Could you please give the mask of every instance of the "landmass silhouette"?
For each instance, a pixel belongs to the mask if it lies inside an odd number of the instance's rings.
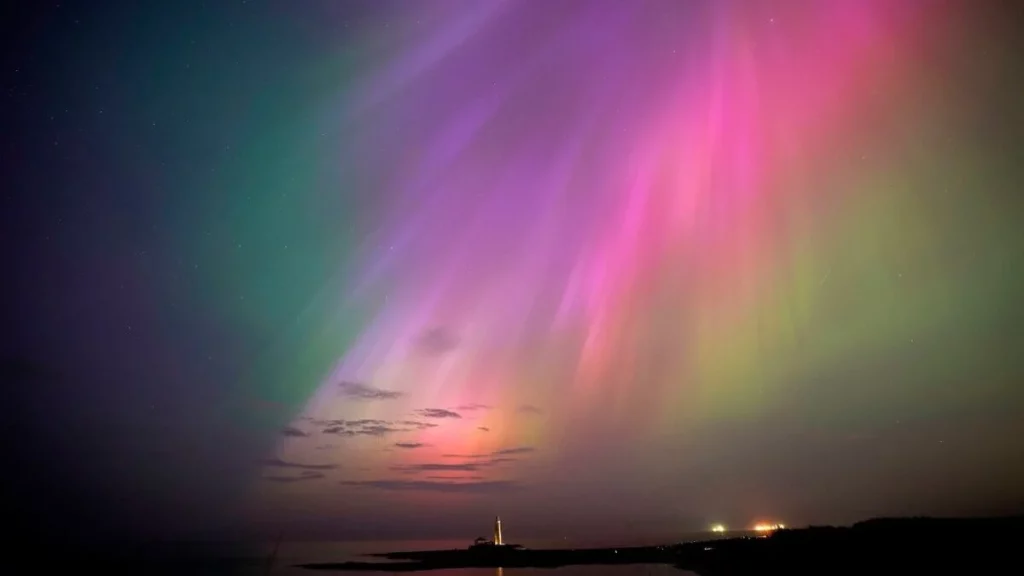
[[[463,568],[554,568],[576,565],[666,564],[705,576],[731,576],[751,574],[832,574],[865,576],[879,574],[954,574],[1015,572],[1020,569],[1020,551],[1024,543],[1024,516],[999,518],[953,519],[919,518],[879,518],[858,523],[849,528],[828,526],[778,530],[766,536],[748,536],[656,546],[589,549],[533,550],[510,546],[473,546],[465,550],[410,551],[368,555],[389,561],[300,564],[299,567],[317,570],[403,572]]]

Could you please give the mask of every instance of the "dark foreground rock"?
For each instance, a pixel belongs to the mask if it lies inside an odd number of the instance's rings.
[[[706,546],[701,553],[688,548],[675,566],[697,572],[703,576],[726,576],[756,574],[810,575],[817,574],[860,576],[888,575],[941,574],[955,575],[1017,573],[1023,570],[1020,566],[1020,551],[1024,549],[1024,517],[992,519],[876,519],[841,528],[825,527],[780,531],[769,538],[722,541]]]

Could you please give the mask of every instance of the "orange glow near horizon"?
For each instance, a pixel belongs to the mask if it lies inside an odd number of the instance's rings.
[[[768,533],[785,528],[785,525],[780,523],[779,524],[767,523],[758,523],[754,525],[753,530],[760,533]]]

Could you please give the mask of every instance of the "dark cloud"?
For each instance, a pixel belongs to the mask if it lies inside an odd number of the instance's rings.
[[[371,481],[344,481],[340,484],[392,491],[420,491],[458,493],[491,493],[515,490],[518,486],[515,482],[507,481],[438,481],[416,480],[409,481],[403,480],[375,480]]]
[[[371,425],[358,428],[357,435],[362,435],[378,437],[397,432],[401,432],[404,430],[385,425]]]
[[[336,419],[310,419],[312,423],[324,427],[319,431],[324,434],[329,434],[344,437],[352,437],[363,436],[380,437],[390,434],[396,433],[413,432],[437,427],[438,424],[412,420],[394,421],[395,422],[378,419],[358,419],[354,420]],[[440,414],[447,411],[439,409],[427,409],[424,414],[430,413],[436,418],[454,417]],[[285,435],[299,436],[297,433],[289,433]],[[297,431],[307,437],[308,434]]]
[[[262,463],[266,466],[282,468],[287,468],[309,470],[331,470],[337,468],[337,465],[333,464],[305,464],[290,462],[277,458],[269,458]]]
[[[537,450],[532,447],[516,447],[512,448],[503,449],[485,454],[443,454],[442,457],[447,458],[479,459],[492,458],[492,461],[505,460],[503,459],[493,459],[494,456],[504,456],[525,454],[534,452]]]
[[[347,437],[364,436],[381,437],[392,433],[410,431],[404,429],[396,428],[386,424],[375,424],[371,425],[364,425],[352,427],[342,426],[332,426],[321,431],[325,434],[332,434]]]
[[[523,404],[517,408],[517,412],[523,414],[532,414],[536,415],[543,414],[543,410],[536,406],[527,404]]]
[[[459,463],[431,463],[404,465],[393,466],[390,470],[410,474],[414,474],[420,472],[442,472],[447,471],[452,472],[456,471],[463,472],[475,472],[501,464],[518,461],[516,458],[497,458],[483,459]]]
[[[338,446],[331,444],[324,444],[326,445],[321,445],[316,447],[317,450],[325,450],[334,449]]]
[[[415,421],[399,421],[398,424],[405,426],[409,426],[419,430],[438,427],[438,424],[425,422]]]
[[[410,428],[398,428],[392,423],[384,420],[374,419],[360,419],[358,420],[333,420],[319,421],[329,426],[320,431],[325,434],[331,434],[345,437],[368,436],[379,437],[393,433],[414,431]]]
[[[476,463],[445,464],[439,463],[427,463],[425,464],[420,464],[396,466],[392,467],[392,470],[403,472],[414,472],[441,471],[453,471],[474,472],[479,470],[483,465]]]
[[[509,448],[500,450],[493,452],[494,455],[512,455],[530,453],[535,451],[536,449],[532,447],[517,447],[513,448]]]
[[[489,432],[490,430],[490,429],[486,427],[481,426],[476,428],[479,430],[485,432]]]
[[[463,411],[472,411],[491,410],[492,406],[487,405],[483,404],[472,403],[458,406],[454,410]]]
[[[364,384],[355,382],[343,382],[339,384],[342,395],[350,399],[371,401],[374,400],[389,400],[396,399],[402,396],[402,392],[385,390]]]
[[[456,481],[479,480],[483,480],[486,478],[484,476],[474,475],[463,476],[445,475],[428,475],[423,477],[428,480],[449,480]]]
[[[310,434],[292,426],[288,426],[282,429],[282,435],[288,437],[308,437]]]
[[[423,417],[439,419],[446,418],[461,418],[460,414],[451,410],[436,408],[428,408],[417,410],[416,413]]]
[[[276,482],[287,483],[310,480],[320,479],[325,477],[324,473],[313,471],[305,471],[298,476],[268,476],[262,477],[266,480]]]
[[[443,327],[435,327],[425,332],[418,338],[416,343],[419,350],[427,355],[436,356],[442,355],[456,348],[458,344],[458,337],[451,331]]]
[[[393,445],[396,447],[406,449],[415,449],[427,446],[428,445],[423,443],[417,442],[397,442]]]
[[[347,423],[347,421],[342,419],[331,419],[327,420],[323,419],[310,419],[311,423],[318,426],[345,426]]]

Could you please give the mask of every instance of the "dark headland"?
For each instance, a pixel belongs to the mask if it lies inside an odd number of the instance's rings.
[[[398,552],[371,555],[391,562],[356,562],[303,564],[299,567],[319,570],[405,572],[460,568],[552,568],[577,565],[667,564],[705,576],[728,576],[752,574],[845,574],[861,576],[880,574],[923,574],[1022,573],[1024,556],[1024,516],[983,519],[934,519],[930,518],[876,519],[858,523],[850,527],[815,527],[780,530],[768,536],[733,538],[645,547],[549,550],[531,550],[507,546],[477,547],[461,550]]]

